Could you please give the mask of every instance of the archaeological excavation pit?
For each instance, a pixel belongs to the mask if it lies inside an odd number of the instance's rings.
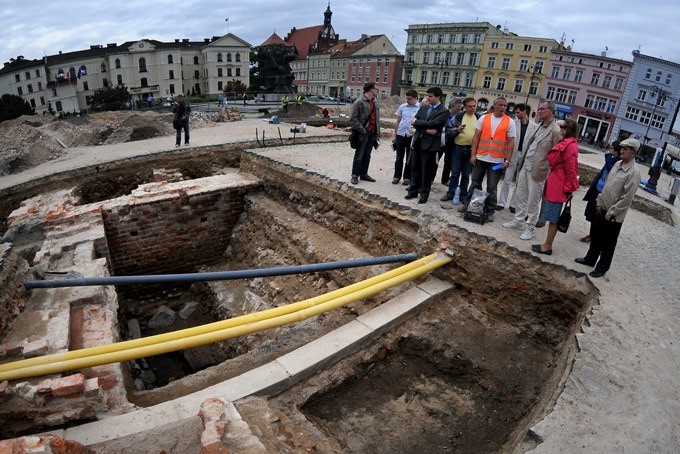
[[[339,184],[252,158],[241,172],[172,183],[146,183],[128,195],[85,205],[63,203],[61,212],[49,214],[50,224],[41,226],[43,239],[33,263],[40,263],[42,271],[119,276],[236,270],[286,266],[412,252],[425,256],[444,243],[453,257],[453,262],[425,276],[328,313],[293,324],[174,353],[82,369],[86,380],[98,378],[101,392],[91,405],[98,411],[82,411],[83,421],[134,405],[145,408],[185,396],[267,364],[330,333],[433,277],[453,287],[429,299],[408,317],[309,374],[291,380],[288,386],[259,396],[265,407],[289,415],[281,422],[306,434],[302,443],[317,445],[321,452],[416,452],[426,448],[433,452],[495,452],[527,443],[527,429],[554,403],[576,347],[574,335],[597,296],[583,277],[559,267],[548,266],[503,244],[439,221],[422,222],[384,200],[356,197]],[[74,349],[191,327],[300,301],[358,282],[401,265],[393,264],[287,276],[205,282],[172,286],[120,286],[112,289],[33,290],[29,300],[72,299],[68,311],[69,335],[63,348]],[[79,419],[57,414],[62,410],[45,408],[37,413],[2,412],[3,438],[78,424]],[[248,398],[234,402],[244,421],[254,427],[263,423]],[[15,237],[19,240],[28,217],[13,216]],[[276,452],[276,438],[261,441]],[[105,335],[93,329],[106,322]],[[58,197],[75,198],[73,192],[65,191]],[[9,423],[23,417],[21,426]],[[17,403],[8,399],[3,408]]]

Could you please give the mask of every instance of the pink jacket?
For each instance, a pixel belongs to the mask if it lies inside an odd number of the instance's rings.
[[[548,152],[547,157],[550,167],[550,173],[547,180],[545,192],[546,201],[561,203],[567,202],[567,196],[579,189],[578,174],[578,145],[575,138],[571,137],[561,141]]]

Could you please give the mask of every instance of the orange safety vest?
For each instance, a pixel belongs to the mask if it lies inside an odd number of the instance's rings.
[[[499,125],[497,127],[494,134],[491,133],[492,128],[491,119],[492,114],[486,114],[483,120],[481,134],[476,154],[484,156],[490,154],[491,157],[496,158],[504,158],[507,150],[507,134],[511,120],[509,116],[504,114]]]

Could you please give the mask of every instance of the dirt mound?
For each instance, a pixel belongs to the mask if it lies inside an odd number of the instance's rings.
[[[45,115],[23,116],[17,119],[0,123],[0,175],[17,173],[47,161],[59,158],[70,147],[91,146],[127,142],[174,134],[172,123],[173,114],[167,111],[157,112],[118,111],[96,113],[82,117],[74,117],[59,119]],[[200,128],[214,125],[214,118],[201,112],[196,112],[192,114],[191,128]]]

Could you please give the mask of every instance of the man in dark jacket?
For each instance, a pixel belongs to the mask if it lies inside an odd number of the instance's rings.
[[[191,111],[190,104],[184,101],[184,96],[180,94],[177,98],[178,102],[174,105],[173,110],[174,116],[173,125],[176,130],[176,146],[180,146],[181,142],[181,133],[183,128],[185,135],[185,145],[189,145],[190,136],[189,131],[189,119]]]
[[[424,204],[428,200],[436,166],[437,153],[442,149],[441,139],[442,131],[449,117],[449,111],[441,104],[442,90],[438,87],[432,87],[427,90],[427,103],[421,107],[412,120],[412,125],[416,130],[413,136],[413,148],[411,164],[411,181],[405,199],[413,199],[419,195],[418,204]]]
[[[379,108],[376,102],[375,98],[377,90],[374,83],[370,82],[364,85],[363,90],[363,96],[355,101],[352,107],[350,117],[350,126],[353,133],[358,134],[358,140],[355,150],[352,168],[351,179],[351,184],[358,184],[359,179],[370,182],[375,182],[376,180],[367,174],[370,163],[372,148],[377,147],[380,133],[380,119]]]

